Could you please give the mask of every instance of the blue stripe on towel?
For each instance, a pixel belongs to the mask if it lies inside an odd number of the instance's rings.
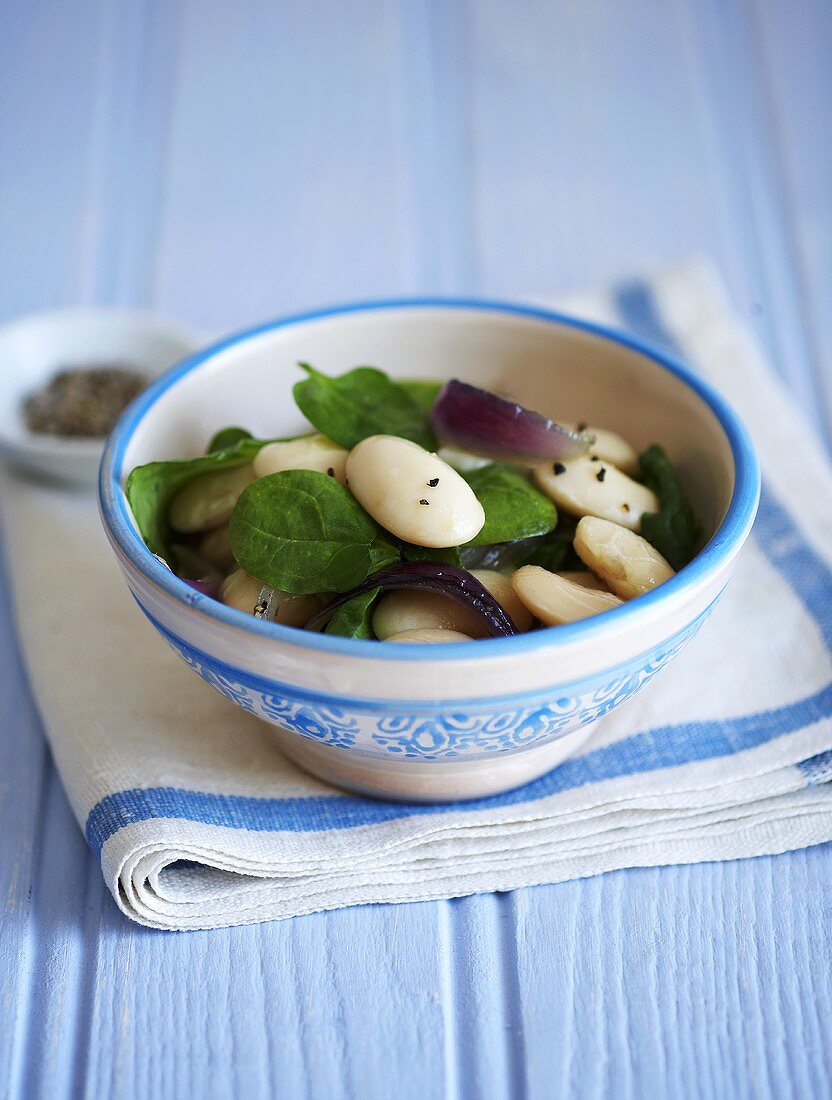
[[[710,759],[757,747],[780,735],[798,730],[832,713],[832,684],[800,703],[742,718],[664,726],[634,736],[565,762],[546,775],[521,788],[488,798],[450,805],[389,803],[345,795],[292,798],[259,798],[205,793],[167,787],[128,790],[104,797],[93,809],[86,822],[86,839],[96,854],[118,829],[135,822],[158,818],[173,818],[255,832],[310,832],[358,827],[411,817],[515,806],[597,782]]]
[[[517,790],[486,799],[451,805],[432,805],[385,803],[346,795],[331,795],[296,798],[258,798],[204,793],[169,787],[126,790],[106,796],[92,808],[85,825],[90,847],[99,855],[105,842],[121,828],[132,823],[155,818],[177,819],[252,831],[310,832],[358,827],[411,817],[513,806],[608,779],[713,759],[754,748],[832,715],[832,683],[812,696],[786,706],[744,717],[669,725],[638,734],[564,763],[550,773]],[[832,651],[832,570],[805,540],[788,513],[764,487],[754,533],[764,553],[785,578],[817,624],[828,648]],[[628,326],[679,352],[663,323],[648,285],[630,282],[615,295],[619,311]],[[823,753],[801,766],[808,785],[832,779],[832,753]]]
[[[828,750],[799,763],[797,767],[804,776],[807,786],[816,786],[832,781],[832,750]]]
[[[667,327],[658,307],[655,297],[649,285],[641,280],[635,280],[621,283],[613,294],[617,313],[627,329],[687,362],[684,349],[680,347],[673,334]]]
[[[815,619],[828,650],[832,653],[832,570],[807,542],[789,514],[770,493],[764,483],[762,487],[760,506],[754,530],[763,552],[799,597],[810,615]],[[649,285],[641,281],[632,281],[620,285],[615,294],[616,307],[627,327],[681,358],[686,359],[684,348],[680,347],[661,316],[655,297]]]

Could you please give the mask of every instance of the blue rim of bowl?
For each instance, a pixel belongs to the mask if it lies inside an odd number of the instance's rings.
[[[559,647],[610,632],[652,614],[660,604],[688,592],[721,567],[738,551],[751,529],[759,501],[761,480],[758,460],[746,428],[725,399],[717,391],[674,356],[637,337],[612,328],[539,307],[484,299],[430,297],[374,300],[329,307],[263,323],[223,339],[180,362],[158,378],[125,410],[106,442],[99,473],[99,500],[103,520],[112,539],[132,565],[148,580],[183,605],[227,626],[303,648],[354,657],[441,662],[519,654],[545,647]],[[486,638],[466,643],[409,645],[347,638],[304,631],[248,616],[190,588],[157,560],[143,542],[130,517],[122,482],[123,457],[136,428],[153,405],[184,377],[229,348],[269,332],[312,321],[353,314],[414,309],[445,309],[517,316],[576,329],[636,351],[680,379],[705,402],[717,418],[729,441],[736,475],[732,498],[722,523],[693,561],[660,587],[628,603],[590,619],[506,638]]]

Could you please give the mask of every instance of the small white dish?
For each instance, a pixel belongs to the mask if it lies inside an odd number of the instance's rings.
[[[103,448],[103,439],[68,438],[32,432],[27,428],[21,411],[25,396],[47,383],[54,374],[66,366],[126,363],[152,379],[199,348],[204,341],[187,328],[143,312],[111,308],[74,308],[27,315],[0,327],[0,456],[17,466],[63,481],[94,484]]]

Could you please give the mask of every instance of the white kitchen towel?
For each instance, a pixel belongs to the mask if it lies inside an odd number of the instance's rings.
[[[519,791],[470,804],[413,807],[351,797],[309,778],[280,757],[268,728],[216,694],[175,658],[133,603],[106,542],[90,493],[45,488],[11,476],[3,484],[2,518],[19,631],[37,702],[61,778],[114,898],[128,917],[167,930],[203,928],[280,918],[359,903],[411,901],[517,888],[628,867],[732,858],[790,850],[832,837],[832,470],[705,267],[695,266],[571,304],[585,315],[635,329],[674,349],[720,387],[746,420],[763,460],[764,486],[759,520],[726,594],[702,631],[670,668],[604,722],[581,755]]]

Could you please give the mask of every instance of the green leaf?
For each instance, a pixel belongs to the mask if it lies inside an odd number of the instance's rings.
[[[494,463],[486,467],[471,471],[463,475],[477,496],[485,512],[485,523],[479,534],[466,545],[481,545],[506,542],[547,533],[554,528],[557,521],[557,511],[551,500],[532,486],[526,476],[514,467],[504,464]]]
[[[319,372],[307,364],[299,364],[310,376],[294,385],[293,394],[298,407],[318,431],[348,450],[369,436],[383,434],[400,436],[431,450],[435,448],[435,439],[426,415],[404,387],[394,381],[382,371],[369,367],[359,367],[337,377],[330,377]]]
[[[659,498],[661,509],[659,513],[644,513],[641,518],[641,533],[665,558],[675,570],[679,570],[691,560],[695,554],[701,531],[701,527],[682,488],[675,471],[667,455],[661,446],[654,444],[638,458],[645,484],[655,492]]]
[[[373,607],[380,592],[381,588],[374,588],[368,592],[354,597],[336,610],[326,627],[325,633],[353,638],[368,639],[375,639],[375,635],[372,629],[372,615]]]
[[[430,415],[434,403],[445,382],[429,380],[401,380],[398,384],[416,404],[426,417]]]
[[[373,573],[400,559],[401,551],[399,546],[390,542],[386,533],[377,535],[370,547],[370,567],[369,572]]]
[[[206,454],[210,454],[214,452],[227,450],[244,440],[253,438],[251,433],[241,427],[231,426],[219,430],[211,439],[206,450]]]
[[[557,538],[559,539],[544,540],[518,565],[534,565],[542,567],[552,572],[570,569],[584,569],[583,563],[577,557],[569,540]]]
[[[406,542],[400,542],[402,560],[409,561],[433,561],[458,566],[462,564],[458,547],[439,548],[433,548],[417,546]]]
[[[569,570],[574,571],[586,571],[586,566],[575,550],[574,539],[578,521],[575,517],[564,514],[559,516],[555,529],[540,540],[517,564],[522,565],[537,565],[554,572]]]
[[[324,591],[343,592],[359,584],[370,573],[398,559],[398,551],[381,536],[380,529],[344,486],[320,471],[288,470],[257,479],[243,491],[231,516],[229,534],[232,551],[241,567],[267,584],[294,594],[311,594]]]
[[[205,474],[241,466],[251,461],[259,450],[267,441],[244,439],[229,449],[194,458],[152,462],[135,468],[126,479],[125,492],[143,539],[152,552],[168,560],[170,556],[170,529],[167,519],[167,509],[175,494],[193,479]]]

